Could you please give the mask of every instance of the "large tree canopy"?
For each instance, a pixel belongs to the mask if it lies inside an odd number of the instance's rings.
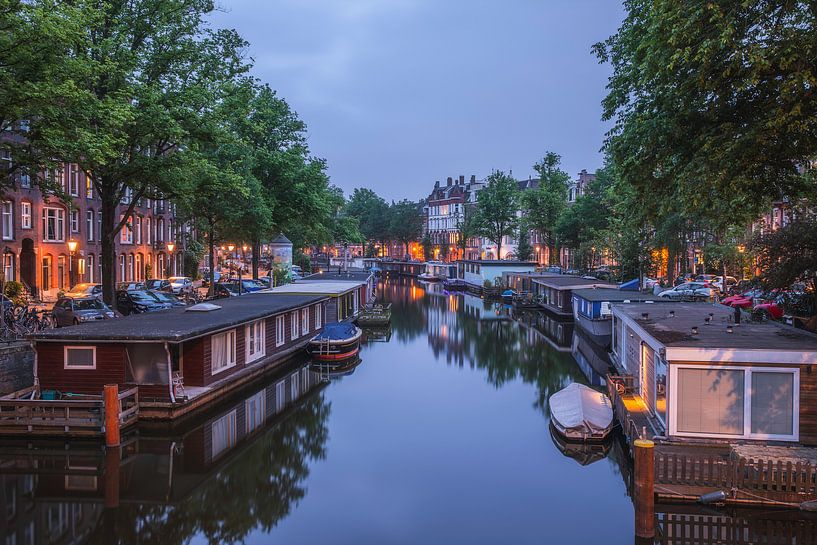
[[[636,188],[655,214],[661,214],[668,203],[681,201],[686,210],[715,217],[724,210],[713,210],[712,203],[721,202],[732,208],[758,212],[766,199],[796,195],[802,186],[801,168],[811,163],[817,151],[817,27],[817,9],[813,2],[795,1],[788,2],[715,0],[705,2],[668,0],[627,0],[627,16],[616,34],[593,47],[601,60],[612,64],[613,72],[608,85],[609,93],[604,101],[604,118],[616,121],[606,143],[623,179]]]
[[[497,260],[502,257],[501,253],[503,237],[515,235],[519,222],[517,215],[519,200],[519,191],[517,182],[509,175],[499,171],[494,171],[487,179],[487,185],[477,193],[477,223],[480,234],[484,236],[497,245]]]
[[[560,166],[561,158],[557,153],[547,152],[542,160],[536,163],[534,167],[540,177],[538,187],[524,192],[522,198],[522,206],[527,224],[542,236],[549,250],[549,262],[553,264],[558,262],[558,258],[556,228],[560,217],[564,212],[567,206],[568,188],[570,177]]]

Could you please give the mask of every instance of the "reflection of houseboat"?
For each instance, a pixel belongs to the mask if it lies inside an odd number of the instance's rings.
[[[418,275],[418,279],[433,282],[456,279],[456,264],[451,263],[435,262],[432,261],[425,264],[425,271]]]
[[[579,289],[596,288],[614,288],[618,286],[593,279],[588,279],[570,276],[553,276],[555,277],[540,278],[532,281],[534,287],[533,294],[541,303],[544,308],[556,314],[569,316],[573,315],[572,304],[572,292]]]
[[[491,286],[495,286],[502,281],[503,274],[510,272],[526,273],[530,273],[534,272],[537,265],[533,262],[505,260],[462,260],[457,263],[457,278],[463,281],[468,289],[481,293],[487,282]]]
[[[657,433],[676,441],[775,441],[817,445],[817,377],[814,367],[817,362],[817,335],[773,323],[732,323],[733,309],[704,303],[634,303],[613,306],[613,358],[620,372],[631,377],[633,393],[659,428]]]
[[[592,337],[594,341],[605,347],[609,345],[611,337],[612,312],[611,308],[612,304],[636,302],[657,301],[662,300],[654,295],[609,288],[577,289],[572,291],[572,306],[574,318],[580,328]]]
[[[322,331],[312,338],[307,346],[307,351],[313,360],[324,362],[339,362],[346,361],[358,355],[362,330],[351,323],[345,322],[340,322],[325,325]]]
[[[326,297],[318,294],[273,296],[257,293],[218,301],[215,305],[205,304],[39,332],[32,338],[36,355],[35,375],[39,389],[75,394],[99,395],[106,384],[118,384],[120,391],[138,388],[138,411],[140,419],[175,418],[220,399],[227,393],[257,378],[304,347],[316,331],[320,331],[327,321],[333,322]],[[1,402],[24,404],[25,399]],[[70,410],[71,399],[61,402]],[[61,426],[49,433],[64,433]],[[62,408],[56,400],[55,407]]]
[[[517,320],[523,327],[530,328],[541,334],[552,348],[561,352],[568,352],[571,350],[574,330],[574,323],[569,319],[563,316],[553,315],[547,312],[528,310],[515,310],[514,315]]]
[[[585,334],[581,328],[574,328],[572,347],[571,353],[578,366],[589,383],[594,386],[606,386],[606,377],[613,369],[609,354],[606,349],[595,343]]]

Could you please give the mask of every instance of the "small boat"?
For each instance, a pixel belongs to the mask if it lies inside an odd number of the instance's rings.
[[[516,291],[512,289],[506,289],[501,293],[501,297],[505,303],[511,303],[516,295],[518,295]]]
[[[391,304],[384,305],[378,304],[374,304],[364,309],[355,321],[360,327],[381,327],[388,326],[390,322],[391,312]]]
[[[311,366],[313,370],[319,373],[321,377],[329,380],[336,379],[353,374],[355,370],[362,361],[360,357],[356,356],[334,364],[317,362],[313,362]]]
[[[552,423],[549,427],[552,440],[559,451],[565,456],[573,459],[581,465],[586,466],[596,462],[606,457],[611,449],[612,441],[587,442],[573,441],[566,438],[557,431]]]
[[[418,275],[417,278],[420,280],[428,282],[437,282],[443,280],[436,275],[425,272]]]
[[[306,348],[313,360],[324,362],[342,362],[357,355],[359,351],[362,330],[353,324],[344,322],[326,324],[321,332],[310,340]]]
[[[549,399],[551,422],[556,430],[567,439],[585,441],[602,440],[611,432],[613,425],[613,413],[611,401],[606,395],[587,386],[572,382],[569,386],[553,394]]]

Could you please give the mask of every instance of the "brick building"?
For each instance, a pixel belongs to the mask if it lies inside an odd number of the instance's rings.
[[[438,180],[429,196],[425,209],[426,229],[432,242],[434,258],[439,259],[445,258],[452,261],[458,259],[479,259],[481,252],[481,240],[476,238],[469,240],[464,254],[458,245],[459,239],[459,226],[465,220],[466,207],[475,205],[477,192],[485,186],[485,182],[476,180],[476,176],[472,175],[469,181],[465,182],[465,176],[461,175],[455,180],[451,177],[447,178],[446,184],[442,186]]]
[[[33,297],[52,301],[60,290],[67,290],[77,282],[101,282],[101,203],[90,181],[76,164],[65,164],[42,174],[63,187],[71,202],[65,202],[55,197],[45,198],[28,175],[16,173],[14,189],[6,191],[0,202],[0,231],[2,238],[2,271],[5,279],[21,281]],[[143,280],[148,276],[159,277],[182,270],[180,251],[171,256],[167,248],[167,242],[176,242],[177,228],[173,205],[164,200],[141,199],[130,221],[117,236],[116,245],[117,265],[115,273],[117,282]],[[68,242],[78,242],[72,259]],[[0,150],[0,161],[10,161],[8,154]],[[129,199],[127,194],[120,207],[123,214]]]

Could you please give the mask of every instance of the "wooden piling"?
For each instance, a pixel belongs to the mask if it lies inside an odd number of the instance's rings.
[[[105,508],[115,508],[119,506],[120,498],[119,490],[121,450],[118,445],[113,447],[106,447],[105,468]]]
[[[117,384],[105,384],[104,389],[105,434],[106,446],[111,447],[120,446],[120,404],[118,386]]]
[[[634,458],[634,487],[635,527],[636,536],[642,538],[653,538],[655,534],[654,489],[654,443],[649,440],[638,439],[633,442]]]

